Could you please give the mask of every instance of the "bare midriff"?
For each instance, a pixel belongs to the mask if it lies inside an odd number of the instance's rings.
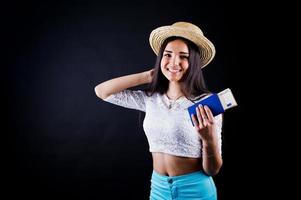
[[[162,175],[169,176],[176,176],[194,172],[202,170],[202,166],[201,159],[199,158],[193,158],[181,157],[168,154],[164,153],[154,152],[152,153],[153,163],[153,169],[158,173]]]

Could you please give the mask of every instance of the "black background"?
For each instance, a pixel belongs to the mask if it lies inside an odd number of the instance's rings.
[[[249,108],[254,105],[252,91],[258,89],[256,82],[262,80],[261,76],[254,72],[255,60],[253,56],[255,48],[258,59],[265,54],[255,47],[264,35],[263,31],[258,34],[257,22],[265,19],[254,18],[254,13],[260,14],[261,10],[247,2],[241,3],[230,1],[224,2],[214,1],[153,1],[121,2],[117,1],[99,2],[86,1],[14,2],[4,5],[4,33],[3,42],[5,49],[2,79],[5,83],[4,94],[5,125],[9,138],[5,144],[8,169],[5,190],[11,198],[21,195],[23,198],[38,199],[56,198],[75,199],[148,199],[152,164],[147,142],[142,127],[142,121],[139,117],[139,112],[115,106],[102,101],[95,96],[94,87],[99,83],[108,79],[150,69],[154,65],[155,55],[149,46],[148,39],[150,32],[157,27],[171,24],[177,21],[188,21],[200,26],[205,34],[215,45],[217,53],[212,63],[204,69],[205,77],[210,90],[216,92],[229,87],[233,91],[239,106],[228,111],[225,115],[223,135],[223,151],[224,165],[219,174],[214,177],[217,187],[220,200],[245,199],[241,196],[256,197],[264,190],[265,179],[258,180],[262,173],[266,174],[268,167],[257,162],[260,157],[265,157],[265,162],[269,158],[259,150],[262,144],[253,134],[258,134],[258,125],[254,117],[255,110]],[[256,188],[251,182],[256,182]]]

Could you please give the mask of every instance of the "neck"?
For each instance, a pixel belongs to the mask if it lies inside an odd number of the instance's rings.
[[[176,99],[184,95],[182,91],[181,90],[180,84],[179,83],[174,81],[170,81],[169,84],[168,90],[167,92],[167,96],[171,99]]]

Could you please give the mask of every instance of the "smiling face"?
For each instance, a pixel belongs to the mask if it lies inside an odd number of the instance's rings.
[[[160,64],[161,70],[165,77],[170,81],[177,81],[181,80],[181,79],[187,70],[189,66],[189,50],[187,45],[184,41],[180,39],[176,39],[168,43],[166,47],[163,52],[163,56]]]

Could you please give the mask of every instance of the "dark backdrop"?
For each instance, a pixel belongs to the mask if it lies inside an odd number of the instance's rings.
[[[150,177],[152,169],[151,156],[148,150],[148,144],[142,128],[142,120],[139,120],[139,112],[112,105],[98,99],[94,92],[94,87],[99,83],[108,79],[150,69],[155,62],[155,55],[149,46],[148,39],[150,32],[159,26],[171,24],[177,21],[188,21],[199,25],[207,37],[216,45],[217,53],[212,63],[204,69],[207,84],[212,91],[217,92],[228,87],[232,89],[239,105],[225,114],[223,137],[223,152],[224,164],[222,169],[215,179],[220,200],[244,199],[240,194],[247,194],[256,197],[258,191],[251,187],[250,180],[255,173],[251,173],[246,168],[254,163],[254,155],[250,151],[253,141],[248,133],[252,133],[252,127],[248,127],[246,110],[248,102],[247,78],[252,73],[246,60],[248,50],[247,46],[252,44],[252,40],[245,40],[249,31],[246,5],[239,8],[234,8],[241,5],[232,2],[212,1],[149,1],[125,2],[111,1],[98,3],[85,1],[74,1],[70,3],[60,1],[44,2],[12,2],[3,6],[5,13],[4,29],[6,36],[3,41],[6,46],[5,63],[2,77],[5,82],[5,103],[4,109],[7,113],[5,124],[10,142],[5,142],[9,149],[8,154],[6,190],[12,198],[20,195],[24,198],[33,199],[61,198],[68,199],[147,199],[149,195]]]

